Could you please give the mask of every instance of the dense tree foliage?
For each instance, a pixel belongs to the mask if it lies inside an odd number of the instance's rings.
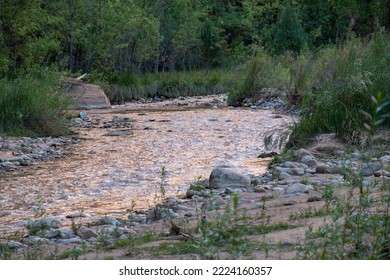
[[[208,69],[212,67],[227,67],[236,65],[246,60],[255,47],[262,46],[267,50],[277,53],[286,51],[299,52],[303,47],[317,48],[327,44],[334,44],[343,39],[351,32],[363,37],[372,33],[376,25],[390,28],[390,2],[386,0],[207,0],[60,0],[56,1],[42,0],[0,0],[0,75],[29,71],[44,66],[54,67],[72,72],[79,72],[118,73],[131,73],[159,72],[179,70]]]

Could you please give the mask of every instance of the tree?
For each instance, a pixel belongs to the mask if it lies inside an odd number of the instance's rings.
[[[294,8],[289,6],[281,10],[275,32],[274,40],[273,40],[276,53],[282,53],[286,51],[291,51],[296,55],[303,49],[307,46],[307,37],[304,30],[301,25],[297,15]]]

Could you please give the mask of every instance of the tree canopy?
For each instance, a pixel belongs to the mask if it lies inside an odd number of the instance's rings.
[[[358,36],[365,36],[371,34],[376,26],[390,27],[390,2],[386,0],[233,0],[64,0],[53,1],[42,0],[0,0],[0,76],[41,67],[53,67],[72,72],[85,72],[120,73],[135,72],[139,73],[199,69],[213,67],[230,67],[245,61],[255,47],[261,46],[272,53],[290,51],[298,53],[303,48],[316,48],[329,44],[334,44],[347,37],[349,32],[353,32]]]

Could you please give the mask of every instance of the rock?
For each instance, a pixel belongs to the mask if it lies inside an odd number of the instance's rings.
[[[75,237],[75,234],[73,230],[69,229],[59,229],[58,232],[59,237],[62,239],[69,239]]]
[[[371,162],[367,164],[366,164],[361,168],[360,173],[362,176],[367,177],[374,175],[374,173],[380,170],[381,168],[381,164],[376,162]]]
[[[280,172],[277,177],[278,179],[283,180],[287,179],[291,177],[292,177],[292,175],[286,172]]]
[[[135,214],[130,214],[132,215],[128,215],[130,216],[128,217],[131,222],[141,223],[145,223],[146,221],[146,216],[143,215],[143,216]]]
[[[90,84],[86,84],[81,81],[74,79],[68,78],[63,83],[63,88],[65,88],[65,92],[74,99],[75,108],[72,109],[106,109],[112,107],[109,100],[100,86]]]
[[[92,243],[93,243],[97,242],[97,238],[95,237],[91,237],[87,239],[87,242]]]
[[[168,209],[167,216],[167,217],[174,218],[179,218],[181,217],[180,214],[177,213],[172,210],[174,209]]]
[[[287,161],[286,163],[285,161],[282,165],[282,167],[289,168],[293,168],[291,169],[296,168],[298,167],[296,163]]]
[[[41,220],[35,221],[30,222],[27,226],[29,227],[38,228],[44,228],[49,229],[53,228],[56,229],[61,227],[62,226],[61,222],[56,219],[52,217],[48,217]]]
[[[390,163],[390,155],[384,155],[386,156],[382,156],[380,159],[381,162]]]
[[[294,200],[289,200],[285,202],[284,201],[283,206],[289,206],[297,204],[298,202]]]
[[[309,194],[309,196],[307,202],[312,202],[321,201],[322,199],[322,195],[318,192],[314,191],[310,191]]]
[[[209,180],[209,187],[213,189],[232,187],[245,187],[249,188],[251,185],[251,179],[249,176],[243,175],[233,171],[227,169],[219,168],[215,168],[211,173]]]
[[[330,167],[328,165],[324,164],[319,164],[316,168],[316,173],[323,174],[329,173]]]
[[[90,228],[83,226],[82,226],[77,230],[76,234],[81,238],[85,240],[87,240],[91,238],[91,237],[96,239],[97,235],[96,231]]]
[[[262,183],[261,179],[257,178],[252,178],[251,181],[251,185],[254,186],[258,186],[262,184]]]
[[[22,244],[22,243],[10,240],[6,241],[1,241],[0,244],[1,247],[5,247],[5,246],[11,249],[11,250],[15,250],[28,248],[29,247],[25,244]]]
[[[300,149],[296,151],[295,150],[294,156],[297,158],[301,158],[308,155],[314,158],[312,154],[308,151],[305,149],[302,148]]]
[[[351,154],[351,155],[354,160],[360,160],[361,158],[361,154],[359,152],[355,152]]]
[[[66,245],[75,244],[85,244],[86,242],[86,241],[77,236],[78,237],[75,237],[67,239],[61,239],[57,241],[57,243]]]
[[[252,209],[256,209],[263,208],[265,207],[265,203],[263,202],[257,202],[253,204]]]
[[[134,234],[135,232],[133,230],[126,227],[118,227],[116,230],[119,235],[123,235]]]
[[[292,168],[291,170],[293,174],[294,175],[301,176],[305,174],[305,170],[301,168]]]
[[[289,194],[304,193],[309,191],[312,187],[307,185],[305,185],[301,183],[295,183],[287,189],[286,193]]]
[[[152,222],[157,221],[162,219],[167,215],[162,212],[166,210],[165,209],[161,209],[157,204],[157,207],[151,207],[148,211],[146,217],[146,223],[149,224]]]
[[[275,152],[263,152],[265,153],[260,153],[262,154],[258,155],[258,158],[266,158],[273,157],[279,154]]]
[[[110,225],[115,226],[119,225],[119,221],[118,221],[114,218],[109,216],[105,216],[101,218],[98,222],[98,224],[103,225]]]
[[[88,117],[87,113],[83,111],[79,113],[79,117],[83,120],[86,120]]]
[[[220,197],[214,197],[216,198],[206,200],[203,204],[202,207],[207,210],[209,211],[216,210],[220,209],[225,203],[225,201]]]
[[[104,136],[126,136],[131,135],[133,134],[131,130],[129,129],[124,129],[120,130],[112,131],[103,135]]]
[[[165,203],[172,204],[177,203],[177,199],[172,197],[170,198],[166,198]]]
[[[224,195],[237,194],[242,193],[242,190],[240,189],[234,189],[226,188],[224,192],[218,195]]]
[[[312,168],[316,168],[318,165],[318,161],[313,157],[308,155],[303,157],[302,156],[301,162],[305,164],[309,167]]]
[[[258,187],[256,187],[254,188],[254,192],[261,193],[265,193],[267,191],[264,187],[260,186]]]
[[[29,236],[23,240],[24,243],[30,245],[30,246],[35,245],[43,245],[52,244],[52,241],[48,240],[50,239],[40,237],[38,236]]]
[[[87,217],[88,216],[83,213],[76,213],[67,215],[66,214],[66,218],[72,219],[77,218]]]
[[[59,230],[57,229],[52,229],[48,230],[44,229],[46,230],[42,230],[36,233],[35,235],[43,238],[50,239],[59,238],[60,236]]]
[[[194,196],[203,197],[208,197],[210,196],[210,192],[211,191],[203,189],[205,190],[198,189],[200,190],[191,189],[191,188],[187,190],[186,194],[186,198],[190,199],[194,197]]]

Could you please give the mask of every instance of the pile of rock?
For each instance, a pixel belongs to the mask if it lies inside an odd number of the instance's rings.
[[[25,166],[36,165],[36,161],[45,161],[49,159],[60,158],[65,157],[66,152],[63,148],[68,145],[78,143],[81,139],[77,136],[70,137],[62,137],[54,138],[50,137],[42,138],[31,138],[27,137],[17,138],[0,138],[0,173],[8,172],[17,170],[21,166]]]

